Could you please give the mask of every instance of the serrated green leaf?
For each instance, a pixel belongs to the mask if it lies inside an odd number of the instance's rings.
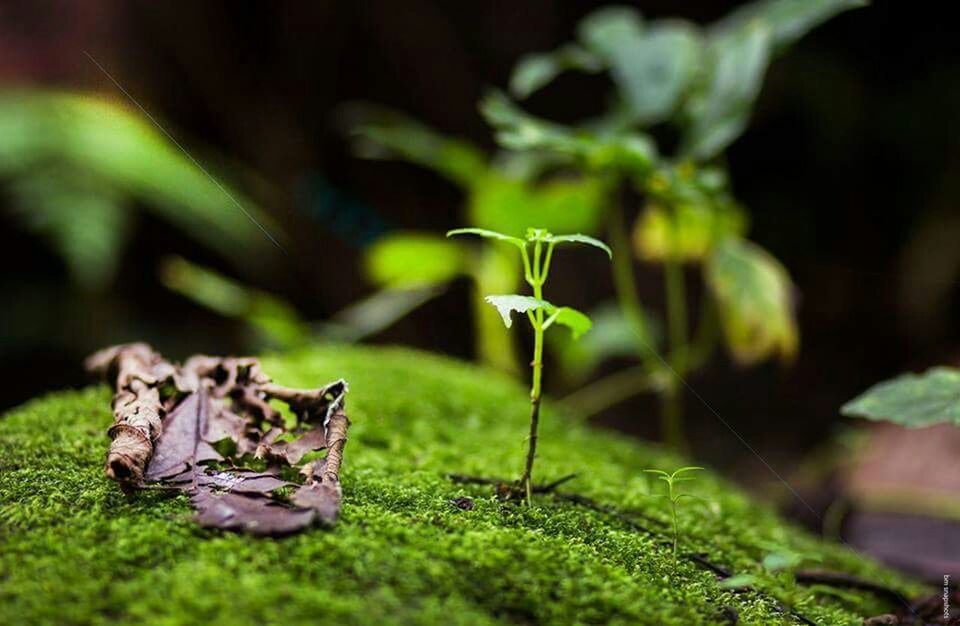
[[[563,325],[569,328],[574,339],[577,339],[592,328],[592,322],[587,315],[577,310],[570,307],[563,307],[555,308],[550,305],[546,309],[555,323]]]
[[[552,306],[548,302],[533,297],[513,294],[507,295],[491,295],[485,297],[485,301],[494,306],[498,311],[503,319],[504,325],[508,328],[512,327],[512,320],[511,313],[516,312],[523,313],[540,309],[547,309]]]
[[[960,426],[960,370],[946,367],[935,367],[921,374],[907,373],[891,380],[879,383],[843,406],[841,410],[843,415],[891,422],[909,427],[922,427],[945,423]]]
[[[398,233],[382,237],[366,248],[364,252],[364,267],[368,278],[379,286],[394,288],[407,288],[433,286],[448,282],[464,271],[464,256],[460,246],[456,243],[431,234],[421,233]]]
[[[557,244],[570,243],[579,243],[595,247],[602,250],[607,253],[608,257],[612,259],[612,250],[603,242],[595,238],[585,235],[577,233],[578,234],[558,235],[550,235],[549,240]]]
[[[738,362],[750,364],[778,355],[784,359],[791,359],[796,352],[799,340],[793,304],[793,286],[786,270],[775,258],[754,243],[734,237],[729,237],[719,243],[706,258],[704,269],[706,283],[716,299],[727,348]]]
[[[460,228],[451,230],[446,233],[447,237],[457,236],[466,234],[475,235],[486,238],[490,238],[511,243],[521,248],[525,246],[526,242],[522,239],[487,229],[477,228]]]

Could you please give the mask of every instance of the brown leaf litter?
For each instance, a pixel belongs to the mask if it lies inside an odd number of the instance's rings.
[[[193,356],[181,365],[169,362],[145,343],[130,343],[107,348],[92,355],[85,365],[115,382],[113,403],[114,423],[107,432],[112,440],[105,467],[106,474],[126,490],[160,487],[185,491],[196,510],[195,520],[202,526],[272,536],[291,534],[314,524],[333,525],[342,503],[339,474],[349,421],[343,409],[347,385],[342,379],[315,390],[296,390],[276,385],[263,373],[257,360],[252,358]],[[271,399],[286,403],[297,420],[293,423],[269,403]],[[326,456],[301,463],[307,455],[325,450]],[[243,467],[243,462],[267,466],[260,471]]]

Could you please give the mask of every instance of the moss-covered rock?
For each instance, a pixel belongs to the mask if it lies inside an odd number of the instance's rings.
[[[545,481],[576,470],[580,476],[564,489],[584,494],[663,534],[651,536],[615,517],[545,495],[531,508],[503,504],[491,497],[489,487],[453,485],[443,474],[450,472],[516,477],[522,465],[527,406],[524,389],[513,382],[462,363],[407,350],[330,347],[265,360],[265,370],[284,385],[314,386],[344,375],[352,385],[347,408],[353,421],[343,474],[344,504],[341,521],[333,531],[315,530],[277,541],[202,530],[190,521],[190,507],[185,497],[151,491],[126,497],[102,473],[110,395],[105,387],[53,394],[0,417],[0,624],[181,623],[389,623],[464,624],[525,623],[723,624],[737,613],[742,624],[796,623],[779,605],[785,603],[819,625],[861,624],[863,616],[883,612],[883,601],[865,593],[837,595],[796,585],[789,574],[766,575],[758,565],[770,541],[822,559],[821,567],[852,573],[911,592],[916,588],[851,551],[814,540],[710,473],[687,486],[707,501],[686,501],[681,512],[685,552],[697,552],[735,572],[757,574],[760,591],[737,593],[720,588],[713,573],[685,559],[673,564],[666,534],[668,518],[662,500],[645,496],[658,485],[642,468],[674,468],[684,461],[618,435],[579,427],[548,406],[543,416],[538,478]],[[475,498],[475,509],[466,511],[449,504],[458,495]]]

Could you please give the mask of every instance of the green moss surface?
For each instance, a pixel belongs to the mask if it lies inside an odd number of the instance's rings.
[[[528,405],[521,385],[470,365],[407,350],[333,347],[265,359],[265,370],[283,385],[316,386],[343,375],[349,382],[348,412],[353,422],[342,475],[345,506],[335,530],[313,530],[285,539],[261,539],[201,529],[192,523],[186,497],[153,492],[126,496],[102,474],[111,396],[105,387],[52,394],[0,417],[0,624],[194,623],[467,624],[541,624],[602,623],[684,625],[728,623],[733,610],[742,624],[798,623],[777,606],[785,602],[819,625],[861,624],[864,617],[893,608],[867,593],[832,594],[796,585],[789,574],[765,575],[759,563],[771,541],[822,559],[821,567],[857,574],[913,593],[918,589],[853,552],[821,542],[787,524],[710,472],[686,486],[707,501],[684,501],[682,552],[698,552],[735,572],[757,574],[760,593],[721,590],[713,574],[685,559],[673,566],[666,532],[668,517],[662,501],[648,496],[658,485],[642,468],[672,468],[688,462],[619,435],[577,426],[548,404],[543,415],[537,479],[546,481],[574,471],[580,476],[563,489],[588,496],[664,533],[650,537],[612,516],[544,495],[530,508],[497,502],[488,487],[454,485],[443,476],[448,472],[515,477],[522,467]],[[475,498],[475,509],[463,512],[448,502],[461,495]]]

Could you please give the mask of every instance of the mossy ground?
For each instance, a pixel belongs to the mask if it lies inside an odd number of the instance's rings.
[[[147,491],[127,498],[103,474],[109,394],[105,387],[53,394],[0,417],[0,624],[190,623],[473,624],[523,623],[726,624],[723,607],[734,608],[743,624],[794,623],[769,595],[723,591],[711,573],[682,559],[675,568],[665,539],[636,532],[615,518],[543,495],[532,508],[501,504],[485,486],[455,486],[443,476],[448,472],[516,477],[522,464],[527,406],[522,386],[465,364],[407,350],[333,347],[265,359],[265,368],[279,383],[312,387],[343,375],[351,384],[347,410],[353,421],[342,479],[345,498],[341,521],[333,531],[314,530],[278,541],[203,530],[192,524],[186,498]],[[852,573],[914,592],[915,587],[848,550],[822,543],[777,519],[775,515],[709,472],[688,488],[708,500],[683,502],[684,551],[700,552],[736,572],[760,575],[758,586],[821,625],[861,624],[863,617],[892,608],[868,594],[833,595],[795,585],[789,575],[766,576],[758,565],[769,541],[821,558],[821,567]],[[548,405],[543,415],[538,474],[543,481],[576,471],[580,477],[565,487],[665,529],[668,518],[662,500],[646,496],[658,485],[642,468],[674,468],[686,461],[615,434],[578,427]],[[475,498],[475,510],[461,511],[447,501],[464,494]]]

